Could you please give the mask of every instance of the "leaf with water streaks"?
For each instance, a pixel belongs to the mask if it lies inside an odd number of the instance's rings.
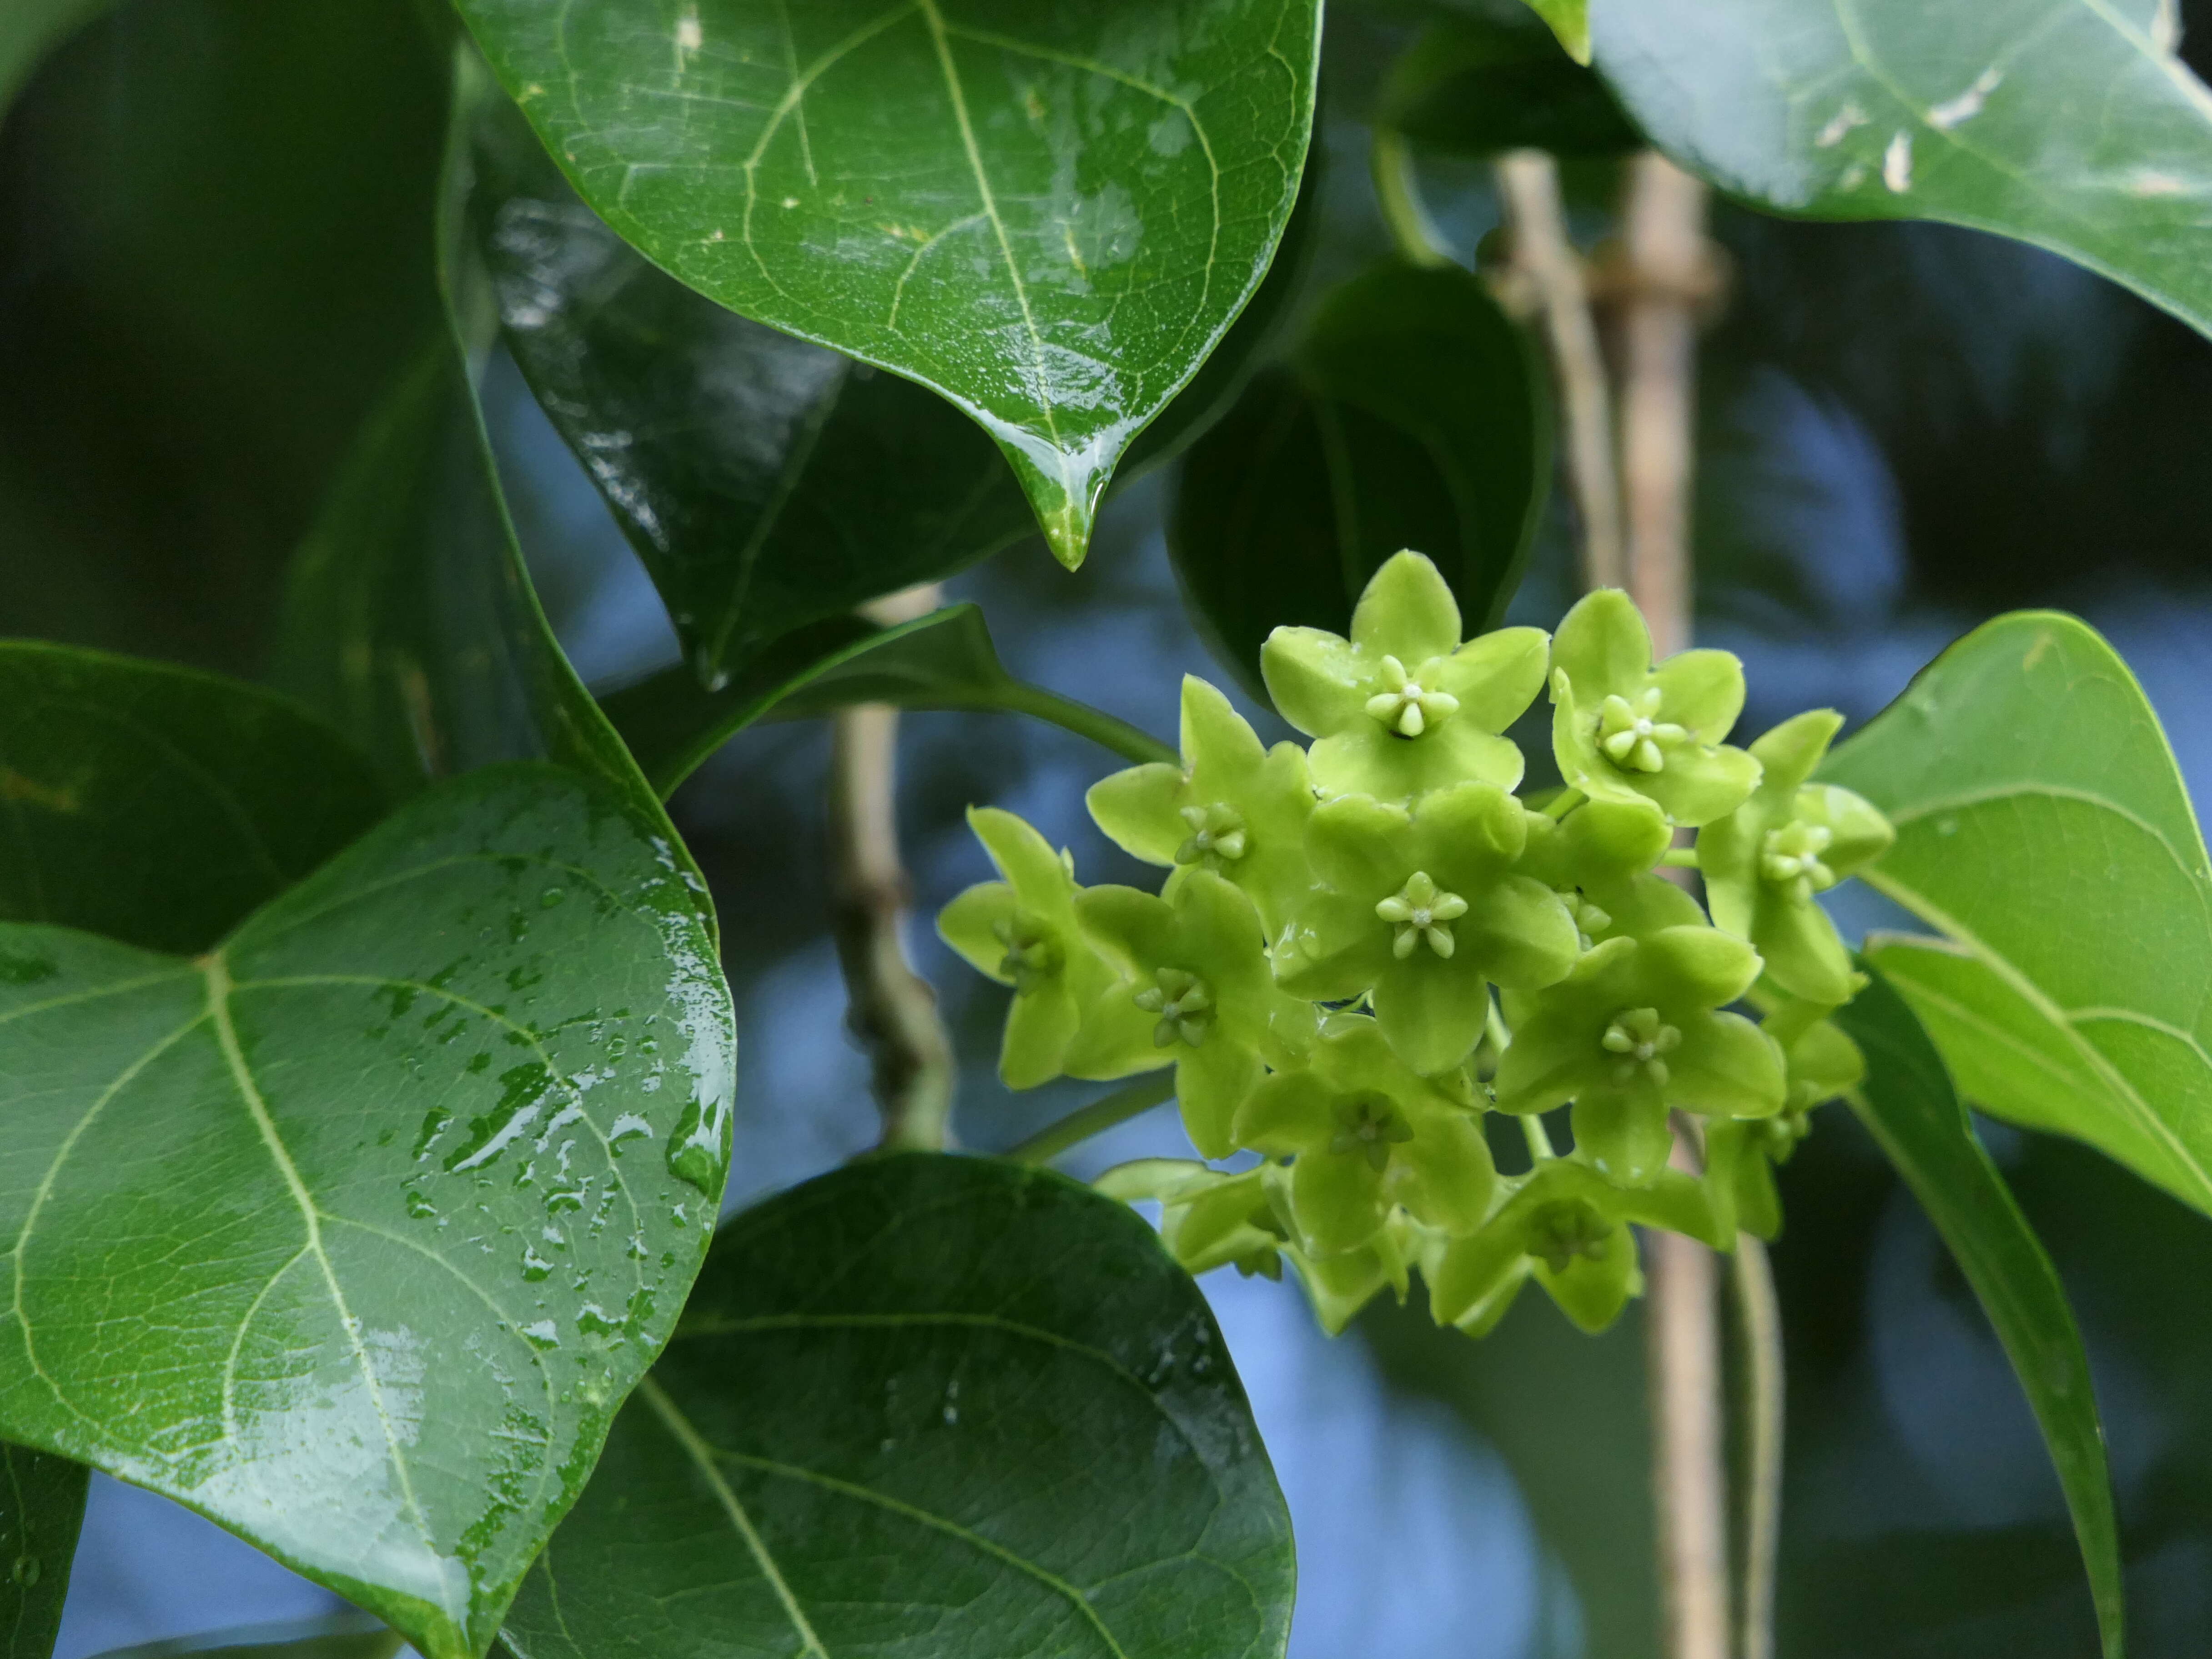
[[[1590,19],[1597,65],[1651,140],[1723,190],[1786,213],[1828,219],[1932,219],[1995,232],[2050,248],[2112,278],[2212,334],[2212,94],[2175,55],[2180,9],[2171,0],[1593,0]]]
[[[384,799],[362,759],[330,728],[290,701],[252,686],[189,670],[60,645],[0,641],[0,921],[61,923],[161,951],[206,950],[257,905],[301,878],[382,816]]]
[[[2034,1412],[2063,1490],[2093,1591],[2105,1656],[2118,1659],[2124,1649],[2124,1601],[2118,1529],[2108,1462],[2086,1352],[2057,1272],[1974,1131],[1936,1048],[1910,1007],[1876,969],[1869,986],[1836,1018],[1867,1057],[1867,1076],[1850,1104],[1916,1194],[1948,1245],[1992,1323]]]
[[[2083,623],[2059,613],[2024,611],[1985,624],[1942,653],[1892,707],[1836,750],[1820,776],[1864,793],[1897,824],[1898,843],[1861,878],[1929,922],[1942,938],[1875,935],[1867,951],[1929,1028],[1966,1097],[1998,1117],[2085,1139],[2201,1210],[2212,1213],[2212,866],[2172,751],[2140,687],[2112,648]]]
[[[973,415],[1006,451],[1058,556],[1080,562],[1100,495],[1122,452],[1200,366],[1260,283],[1292,208],[1311,128],[1320,40],[1316,0],[463,0],[460,8],[499,76],[591,207],[659,265],[738,313],[921,381]]]
[[[1067,1659],[1280,1659],[1287,1635],[1294,1577],[1288,1516],[1219,1334],[1200,1293],[1131,1212],[1052,1173],[978,1160],[910,1153],[853,1164],[768,1202],[723,1230],[672,1347],[618,1419],[597,1474],[517,1599],[504,1638],[522,1659],[725,1659],[762,1654],[913,1659],[1014,1654]]]
[[[80,1463],[10,1444],[0,1444],[0,1632],[5,1632],[0,1659],[49,1659],[59,1627],[88,1491],[88,1471]]]
[[[11,1127],[0,1154],[0,1236],[9,1240],[9,1304],[0,1317],[0,1435],[97,1467],[185,1503],[399,1627],[429,1659],[471,1659],[489,1644],[517,1583],[586,1477],[610,1419],[666,1337],[704,1249],[726,1164],[732,1042],[728,1003],[697,900],[651,814],[609,786],[543,764],[515,764],[435,786],[196,959],[160,955],[63,927],[0,925],[0,1104]]]

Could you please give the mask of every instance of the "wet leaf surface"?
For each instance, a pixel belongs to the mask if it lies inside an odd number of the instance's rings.
[[[2212,94],[2174,54],[2179,10],[2157,0],[1595,0],[1590,18],[1597,65],[1651,140],[1723,190],[1786,213],[1833,219],[1933,219],[1996,232],[2054,250],[2118,281],[2209,333],[2212,326]]]
[[[504,84],[594,210],[661,267],[740,314],[922,381],[973,415],[1007,453],[1056,552],[1071,565],[1082,558],[1098,497],[1123,450],[1201,364],[1261,281],[1292,206],[1311,127],[1320,33],[1316,0],[1129,0],[1106,9],[1073,0],[732,0],[706,7],[624,0],[580,9],[522,0],[465,0],[461,9]]]
[[[398,1626],[432,1659],[479,1652],[552,1523],[580,1487],[608,1419],[670,1331],[711,1227],[727,1160],[732,1036],[727,1000],[695,897],[656,830],[605,787],[547,766],[510,766],[436,787],[199,958],[182,961],[58,927],[0,926],[0,1097],[15,1127],[0,1169],[0,1224],[13,1241],[16,1288],[0,1348],[0,1431],[178,1498]]]
[[[1136,1659],[1272,1659],[1284,1652],[1294,1580],[1288,1516],[1212,1316],[1197,1290],[1131,1211],[1052,1173],[939,1155],[876,1158],[817,1179],[735,1219],[720,1235],[677,1339],[618,1423],[587,1492],[531,1576],[504,1634],[521,1659],[736,1659],[736,1655],[867,1653],[886,1659],[1012,1653]]]

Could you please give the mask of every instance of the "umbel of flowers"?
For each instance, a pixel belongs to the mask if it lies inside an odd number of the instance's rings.
[[[1100,829],[1131,854],[1168,871],[1161,892],[1077,884],[1072,859],[1012,814],[978,808],[969,817],[1003,879],[968,889],[943,911],[942,934],[975,968],[1014,988],[1000,1065],[1013,1087],[1064,1075],[1103,1081],[1169,1066],[1196,1160],[1148,1159],[1108,1172],[1103,1189],[1161,1204],[1165,1243],[1193,1273],[1226,1264],[1275,1277],[1287,1259],[1333,1330],[1385,1286],[1403,1297],[1417,1269],[1437,1319],[1480,1334],[1532,1277],[1583,1327],[1605,1327],[1641,1285],[1632,1226],[1671,1228],[1728,1249],[1741,1229],[1771,1237],[1781,1224],[1771,1169],[1802,1138],[1809,1109],[1857,1081],[1861,1060],[1827,1016],[1857,988],[1849,957],[1816,896],[1887,848],[1891,826],[1861,797],[1810,780],[1841,719],[1827,710],[1797,716],[1742,750],[1725,743],[1745,700],[1741,662],[1727,652],[1688,650],[1655,665],[1647,627],[1624,593],[1590,593],[1551,635],[1519,627],[1463,640],[1456,601],[1429,559],[1404,551],[1378,570],[1355,610],[1350,640],[1311,629],[1278,629],[1262,654],[1273,703],[1312,744],[1265,746],[1218,689],[1194,677],[1182,685],[1180,764],[1146,764],[1105,777],[1087,796]],[[1523,798],[1524,757],[1504,732],[1546,693],[1561,788]],[[1520,1119],[1528,1168],[1501,1175],[1485,1121],[1493,1113]],[[1678,1119],[1701,1129],[1703,1173],[1669,1163]],[[1662,866],[1697,866],[1711,915]],[[1556,1142],[1542,1115],[1564,1107],[1568,1133]]]

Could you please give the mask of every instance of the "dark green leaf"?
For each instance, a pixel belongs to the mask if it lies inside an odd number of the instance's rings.
[[[0,1466],[4,1466],[5,1486],[0,1486],[0,1564],[5,1564],[6,1577],[0,1579],[0,1626],[5,1628],[4,1659],[49,1659],[60,1624],[87,1495],[88,1470],[80,1463],[10,1444],[0,1444]]]
[[[44,55],[72,32],[105,9],[112,0],[12,0],[4,14],[0,14],[0,117],[3,117],[16,92],[34,71]]]
[[[1515,148],[1534,148],[1571,157],[1615,155],[1643,145],[1643,138],[1596,73],[1566,55],[1553,35],[1532,18],[1510,23],[1498,17],[1455,17],[1436,23],[1396,60],[1383,90],[1382,120],[1419,144],[1450,153],[1481,156]]]
[[[924,387],[732,313],[654,268],[579,201],[509,102],[488,103],[477,132],[476,235],[495,284],[507,341],[550,417],[590,473],[658,586],[700,679],[717,687],[776,638],[892,591],[946,576],[1030,532],[1034,522],[1017,481],[994,443],[970,419]]]
[[[215,676],[70,647],[26,642],[0,642],[0,921],[48,922],[86,929],[145,947],[182,953],[207,949],[254,908],[307,874],[382,816],[382,798],[363,763],[331,730],[283,697]]]
[[[0,1222],[14,1245],[16,1317],[0,1346],[0,1433],[104,1469],[191,1506],[397,1626],[431,1659],[481,1653],[523,1572],[582,1483],[609,1421],[670,1330],[707,1243],[727,1158],[732,1040],[727,999],[694,894],[672,861],[658,812],[636,812],[612,788],[544,765],[514,765],[436,786],[196,960],[157,955],[62,927],[0,925],[0,1103],[11,1126]]]
[[[659,823],[673,858],[696,887],[706,926],[714,927],[696,871],[629,754],[553,640],[515,540],[475,386],[496,325],[489,278],[461,229],[473,179],[466,138],[484,101],[498,96],[471,50],[457,52],[447,155],[435,223],[444,313],[438,329],[366,427],[289,575],[275,678],[327,714],[365,750],[395,793],[498,760],[548,758],[609,781],[635,811]]]
[[[1170,547],[1192,605],[1219,656],[1259,696],[1259,648],[1275,626],[1308,625],[1343,632],[1366,579],[1391,554],[1410,546],[1434,557],[1454,588],[1469,629],[1495,626],[1512,593],[1540,519],[1549,482],[1551,422],[1541,367],[1525,333],[1504,316],[1479,279],[1458,268],[1428,270],[1392,265],[1360,276],[1328,296],[1290,367],[1257,376],[1229,416],[1194,446],[1185,463],[1170,522]]]
[[[1865,1054],[1869,1073],[1850,1104],[1912,1189],[1948,1245],[1992,1322],[2033,1409],[2063,1489],[2096,1603],[2104,1653],[2117,1659],[2124,1649],[2123,1591],[2117,1522],[2109,1469],[2086,1353],[2057,1271],[1977,1136],[1934,1044],[1909,1007],[1876,969],[1868,988],[1836,1018]]]
[[[522,0],[462,0],[461,8],[502,81],[594,210],[658,264],[741,314],[922,381],[974,415],[1012,459],[1055,551],[1071,565],[1082,558],[1099,495],[1124,448],[1194,372],[1261,282],[1292,205],[1310,130],[1319,40],[1317,0],[962,0],[883,7],[857,0],[728,0],[706,8],[617,0],[578,10]]]
[[[739,1217],[719,1237],[676,1340],[617,1425],[597,1474],[524,1589],[505,1633],[522,1659],[698,1659],[740,1654],[867,1654],[887,1659],[995,1655],[1115,1655],[1128,1659],[1267,1659],[1284,1652],[1294,1583],[1289,1517],[1206,1301],[1133,1212],[1052,1173],[976,1160],[905,1154],[848,1166]]]
[[[1996,232],[2047,247],[2116,279],[2207,332],[2212,326],[2212,94],[2174,55],[2179,9],[2166,0],[1597,0],[1592,16],[1597,64],[1651,139],[1723,190],[1787,213],[1834,219],[1934,219]]]
[[[1941,931],[1942,940],[1875,937],[1869,951],[1928,1026],[1967,1098],[2000,1117],[2086,1139],[2202,1210],[2212,1211],[2212,867],[2169,746],[2131,673],[2101,637],[2070,616],[2030,612],[2004,617],[1978,629],[1936,659],[1899,702],[1838,750],[1821,775],[1866,794],[1898,825],[1898,844],[1863,878]]]
[[[894,627],[878,629],[855,618],[831,619],[779,642],[740,678],[717,692],[706,692],[684,669],[672,669],[608,696],[605,711],[664,799],[733,733],[763,718],[793,719],[823,715],[859,702],[882,702],[915,709],[1011,710],[1065,726],[1134,762],[1176,759],[1174,750],[1115,718],[1012,678],[1000,661],[979,608],[962,603]]]

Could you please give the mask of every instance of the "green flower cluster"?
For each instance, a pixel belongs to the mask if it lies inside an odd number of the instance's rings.
[[[1745,697],[1741,662],[1723,651],[1688,650],[1654,666],[1649,631],[1625,594],[1601,590],[1576,605],[1554,636],[1522,627],[1463,641],[1457,603],[1431,562],[1407,551],[1376,572],[1344,638],[1311,629],[1278,629],[1262,658],[1275,707],[1313,743],[1267,747],[1217,689],[1193,678],[1183,684],[1181,764],[1145,764],[1103,779],[1087,796],[1095,821],[1122,848],[1170,872],[1161,893],[1077,884],[1071,859],[1012,814],[981,808],[970,818],[1004,879],[969,889],[942,913],[943,937],[972,964],[1014,989],[1001,1063],[1008,1084],[1121,1078],[1172,1064],[1185,1127],[1203,1161],[1151,1159],[1109,1172],[1102,1188],[1161,1203],[1167,1245],[1194,1273],[1227,1263],[1274,1276],[1287,1258],[1333,1330],[1386,1285],[1402,1297],[1418,1267],[1438,1322],[1487,1330],[1532,1276],[1581,1325],[1601,1328],[1641,1286],[1632,1224],[1671,1228],[1730,1249],[1740,1228],[1771,1237],[1780,1224],[1771,1170],[1804,1133],[1808,1109],[1856,1081],[1860,1059],[1827,1016],[1856,989],[1849,956],[1815,896],[1884,851],[1893,830],[1859,796],[1809,780],[1841,720],[1826,710],[1794,718],[1743,750],[1725,744]],[[1538,801],[1519,798],[1524,757],[1504,732],[1548,688],[1561,789]],[[1531,1167],[1501,1176],[1484,1125],[1489,1112],[1522,1119]],[[1703,1173],[1670,1164],[1678,1114],[1702,1125]],[[1711,916],[1662,866],[1698,865]],[[1570,1107],[1571,1149],[1556,1152],[1541,1115]]]

